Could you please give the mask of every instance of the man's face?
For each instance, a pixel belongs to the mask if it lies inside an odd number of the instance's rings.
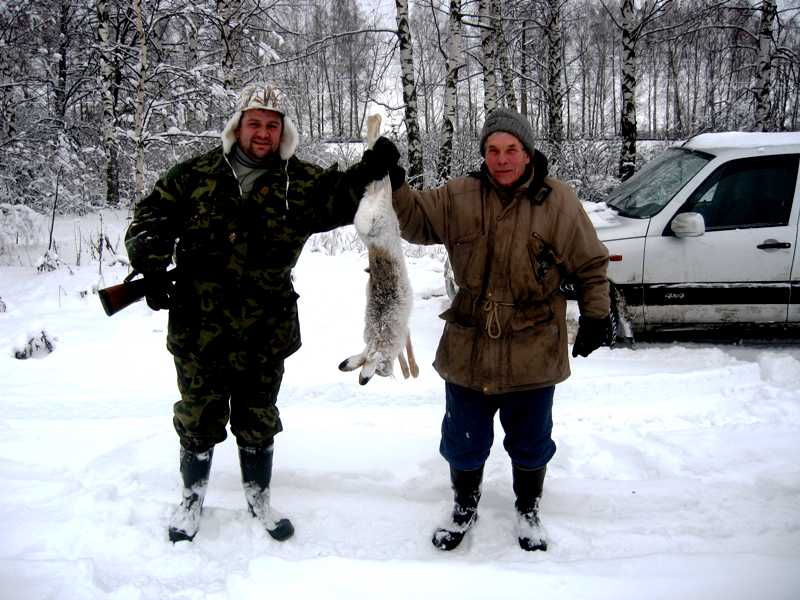
[[[241,149],[251,158],[258,160],[263,159],[269,155],[278,152],[283,128],[281,115],[275,111],[260,109],[251,109],[244,112],[236,129],[235,134]]]
[[[490,135],[485,142],[485,160],[490,174],[500,186],[508,187],[514,184],[523,174],[530,161],[530,157],[519,140],[512,134],[505,132],[497,132]]]

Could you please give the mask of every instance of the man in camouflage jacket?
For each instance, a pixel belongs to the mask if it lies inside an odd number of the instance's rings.
[[[253,85],[243,89],[237,108],[222,133],[222,145],[172,168],[156,184],[151,194],[138,203],[125,240],[132,267],[145,276],[148,304],[154,309],[169,309],[167,347],[174,356],[181,398],[174,406],[174,425],[181,442],[180,468],[184,485],[182,501],[172,519],[168,533],[172,541],[191,540],[197,532],[214,446],[225,439],[227,421],[237,441],[245,493],[251,513],[261,520],[271,537],[282,541],[292,535],[293,527],[289,519],[276,517],[268,504],[274,437],[282,428],[276,401],[283,373],[283,360],[301,347],[296,297],[290,275],[309,235],[351,223],[367,182],[386,175],[385,159],[368,150],[360,163],[341,173],[336,166],[326,170],[295,157],[299,134],[287,112],[284,96],[274,87]],[[174,258],[177,276],[173,285],[165,270]]]

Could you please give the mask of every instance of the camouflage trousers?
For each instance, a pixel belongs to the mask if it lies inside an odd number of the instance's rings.
[[[283,361],[260,361],[256,364],[240,353],[233,353],[226,358],[199,361],[196,357],[174,356],[181,399],[175,403],[173,423],[183,447],[196,452],[202,452],[226,439],[226,426],[230,421],[230,429],[240,446],[263,447],[270,444],[274,435],[283,430],[276,402],[284,371]]]

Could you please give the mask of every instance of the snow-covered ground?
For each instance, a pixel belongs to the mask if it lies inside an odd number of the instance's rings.
[[[333,257],[306,251],[296,269],[304,346],[289,360],[279,403],[285,428],[276,441],[273,505],[293,519],[297,535],[285,544],[272,541],[246,512],[232,437],[216,449],[201,530],[194,542],[172,545],[166,537],[167,518],[179,497],[178,443],[171,424],[171,407],[177,396],[173,366],[164,344],[166,316],[140,303],[108,319],[91,288],[100,283],[97,262],[89,261],[84,245],[83,266],[39,274],[29,265],[41,255],[41,247],[22,252],[17,266],[0,266],[0,296],[7,309],[0,318],[0,597],[7,600],[346,598],[569,599],[797,599],[800,587],[800,348],[788,346],[641,345],[636,349],[597,350],[590,358],[573,360],[573,376],[556,390],[554,435],[559,449],[549,468],[541,514],[551,541],[547,553],[523,553],[516,543],[509,460],[502,447],[501,430],[487,466],[478,524],[459,550],[443,554],[430,544],[430,535],[451,504],[446,462],[437,454],[444,385],[430,366],[442,327],[437,315],[445,308],[440,261],[426,257],[408,260],[416,297],[411,332],[422,372],[416,381],[376,379],[361,388],[356,374],[337,371],[339,361],[360,350],[365,258],[351,251]],[[77,250],[69,244],[100,229],[94,216],[79,221],[59,220],[60,254],[74,266]],[[39,359],[17,360],[12,356],[30,335],[44,330],[54,339],[55,352]],[[104,227],[115,245],[125,224],[122,213],[105,213]],[[125,277],[125,267],[103,266],[106,286]]]

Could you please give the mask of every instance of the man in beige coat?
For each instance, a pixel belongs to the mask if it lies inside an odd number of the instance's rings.
[[[440,316],[446,322],[433,365],[446,383],[446,411],[443,419],[440,452],[449,464],[455,500],[450,520],[434,532],[432,543],[443,551],[456,548],[476,519],[483,469],[493,441],[493,419],[498,410],[505,434],[504,445],[511,458],[518,519],[518,541],[523,550],[546,550],[547,543],[538,512],[546,466],[556,451],[551,435],[554,386],[570,375],[566,323],[566,301],[559,287],[567,275],[576,282],[580,319],[572,356],[585,356],[610,339],[609,288],[606,276],[608,254],[571,187],[547,175],[547,159],[535,149],[531,128],[524,116],[503,108],[489,113],[481,134],[480,149],[484,159],[480,172],[454,179],[436,189],[416,191],[405,182],[401,167],[389,165],[394,190],[393,199],[404,239],[417,244],[445,244],[459,290],[450,308]],[[375,148],[392,143],[381,137]],[[389,148],[382,156],[396,156]]]

